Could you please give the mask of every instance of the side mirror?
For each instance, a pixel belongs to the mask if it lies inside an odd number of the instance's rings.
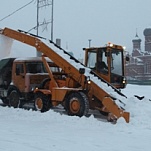
[[[85,72],[85,68],[80,68],[79,71],[80,74],[84,74]]]

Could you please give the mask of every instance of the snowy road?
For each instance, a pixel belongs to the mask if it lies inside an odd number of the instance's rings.
[[[64,114],[57,113],[51,110],[45,113],[41,113],[36,111],[20,109],[16,109],[7,107],[0,106],[0,117],[1,115],[0,124],[1,125],[0,132],[0,151],[51,151],[49,150],[56,151],[79,151],[83,150],[90,151],[94,150],[97,151],[103,150],[104,151],[129,151],[150,151],[151,143],[150,145],[151,135],[151,102],[146,100],[140,101],[137,100],[131,96],[132,92],[132,89],[137,89],[137,91],[141,91],[144,95],[149,96],[148,91],[150,91],[151,87],[139,86],[133,86],[129,85],[124,91],[129,97],[129,101],[126,107],[130,112],[131,116],[130,122],[128,125],[122,118],[118,120],[117,124],[114,125],[110,123],[100,121],[92,116],[88,118],[84,117],[81,118],[77,117],[71,117]]]

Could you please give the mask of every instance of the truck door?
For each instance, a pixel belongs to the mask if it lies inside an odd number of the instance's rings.
[[[15,69],[15,73],[14,77],[13,82],[15,85],[20,91],[20,92],[24,92],[25,88],[25,79],[24,64],[22,63],[17,63],[16,62],[15,67],[14,71]]]
[[[123,55],[123,51],[117,49],[113,49],[111,53],[111,83],[117,87],[124,88],[126,85],[124,74],[124,66]]]
[[[98,72],[107,76],[109,71],[108,66],[108,58],[106,50],[106,48],[102,49],[101,47],[99,50],[98,48],[97,61],[97,70]]]

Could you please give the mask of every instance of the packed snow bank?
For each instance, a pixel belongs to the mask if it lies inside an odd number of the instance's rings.
[[[130,112],[131,116],[130,117],[130,124],[137,126],[139,125],[140,126],[144,128],[150,127],[150,125],[149,121],[151,118],[151,103],[150,98],[151,86],[147,86],[133,85],[129,85],[131,84],[127,85],[126,89],[124,89],[122,90],[125,95],[129,97],[128,98],[126,104],[125,110]],[[144,99],[140,100],[135,97],[133,95],[144,96]]]
[[[13,39],[7,37],[0,34],[0,59],[7,57],[10,55],[11,49],[13,43]]]
[[[120,150],[128,151],[126,150],[135,151],[150,151],[151,129],[151,102],[146,99],[146,100],[139,101],[135,98],[131,96],[132,87],[139,90],[137,91],[142,91],[145,96],[146,86],[139,86],[128,85],[128,87],[123,91],[127,93],[128,99],[128,103],[125,108],[130,111],[131,115],[129,124],[127,124],[123,118],[120,118],[115,125],[107,122],[103,122],[97,119],[92,115],[88,118],[84,117],[81,118],[62,115],[51,110],[45,113],[36,112],[31,110],[17,109],[6,107],[0,107],[0,117],[1,115],[0,124],[1,125],[0,132],[0,150],[7,151],[28,151],[36,151],[40,150],[47,151],[53,150],[54,151],[73,151],[82,150],[91,151],[93,150],[98,151],[102,150],[109,151],[122,151]],[[151,89],[149,86],[148,89]]]

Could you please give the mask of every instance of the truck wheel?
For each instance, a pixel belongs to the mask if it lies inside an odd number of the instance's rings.
[[[68,115],[74,116],[75,115],[80,117],[85,116],[88,114],[89,108],[89,102],[87,96],[82,92],[72,92],[74,93],[70,93],[65,102],[65,107],[67,111]]]
[[[45,112],[49,110],[51,107],[52,106],[50,101],[50,97],[45,95],[41,92],[37,92],[35,95],[35,99],[34,104],[35,110],[42,111],[40,112]]]
[[[8,97],[9,101],[9,105],[14,107],[15,108],[19,107],[20,103],[20,98],[18,92],[16,90],[12,90],[9,94]]]

